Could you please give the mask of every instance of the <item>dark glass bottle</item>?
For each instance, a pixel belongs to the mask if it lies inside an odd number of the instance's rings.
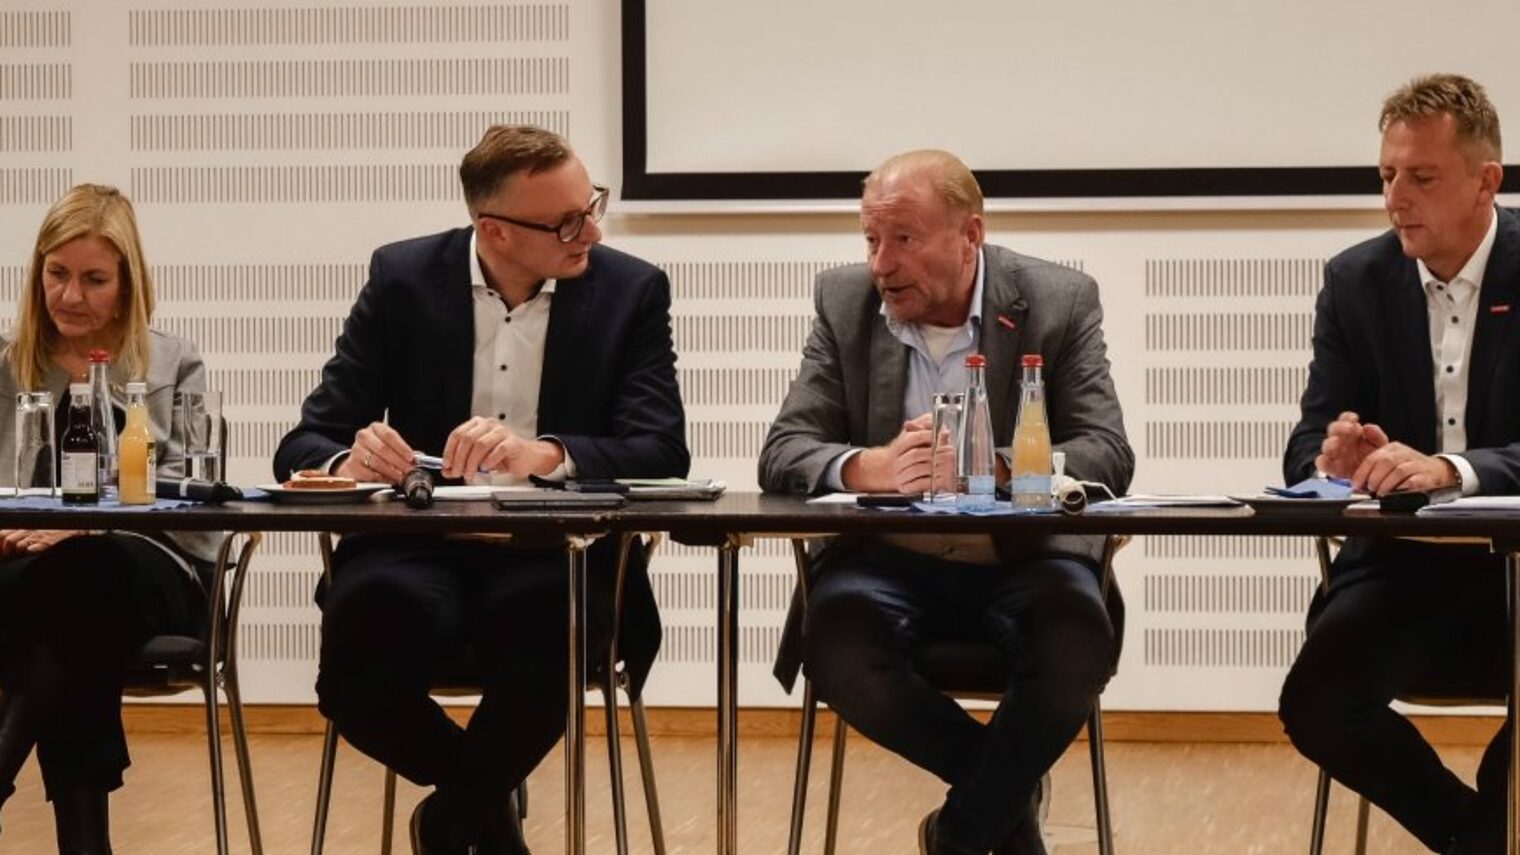
[[[97,504],[100,498],[98,437],[93,425],[90,386],[85,383],[70,384],[70,404],[67,427],[62,437],[60,475],[62,499],[63,504]]]

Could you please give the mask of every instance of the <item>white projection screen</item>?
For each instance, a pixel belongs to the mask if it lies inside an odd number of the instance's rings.
[[[1502,115],[1520,123],[1520,2],[1492,0],[1433,5],[1423,0],[1279,0],[1151,0],[1147,2],[1035,2],[1031,0],[623,0],[625,199],[853,199],[860,175],[891,153],[921,146],[955,150],[977,171],[989,196],[1006,198],[1265,197],[1376,195],[1377,110],[1386,93],[1417,74],[1441,71],[1464,73],[1485,84]]]

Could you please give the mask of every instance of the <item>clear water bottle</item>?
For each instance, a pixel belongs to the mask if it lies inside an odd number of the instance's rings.
[[[88,353],[89,365],[88,381],[92,398],[92,427],[96,435],[99,449],[97,481],[101,498],[109,501],[116,499],[119,474],[118,439],[115,419],[113,414],[109,386],[110,353],[96,348]]]
[[[986,358],[979,353],[966,356],[968,385],[963,404],[964,409],[957,446],[957,470],[958,484],[956,500],[957,508],[969,510],[989,510],[995,507],[996,465],[994,440],[985,380]]]
[[[1052,507],[1052,448],[1046,412],[1042,378],[1043,359],[1039,354],[1027,354],[1022,357],[1023,374],[1017,421],[1013,439],[1010,487],[1014,506],[1019,508],[1047,510]]]

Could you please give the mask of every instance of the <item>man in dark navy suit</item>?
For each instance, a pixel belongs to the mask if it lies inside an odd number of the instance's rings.
[[[671,334],[669,282],[660,269],[598,244],[608,190],[595,185],[563,139],[541,128],[491,127],[459,167],[464,196],[474,225],[381,247],[372,257],[370,272],[317,387],[303,404],[300,424],[283,438],[274,460],[276,477],[315,467],[362,481],[398,482],[413,465],[413,451],[443,456],[445,476],[473,483],[521,483],[533,476],[550,479],[684,476],[689,464]],[[330,588],[318,593],[324,613],[318,694],[321,709],[353,745],[420,785],[436,787],[411,818],[414,850],[428,853],[520,853],[528,851],[506,809],[508,794],[543,758],[562,734],[566,700],[566,559],[563,549],[530,549],[474,540],[379,535],[345,538],[336,551]],[[620,645],[637,692],[659,645],[659,624],[644,565],[631,566]],[[435,668],[471,649],[484,679],[484,694],[467,727],[457,727],[427,693]],[[589,552],[588,650],[605,649],[612,606],[614,544],[602,541]]]
[[[1284,460],[1286,480],[1291,484],[1319,470],[1373,494],[1456,486],[1465,496],[1520,493],[1520,338],[1511,328],[1520,307],[1520,217],[1494,206],[1502,176],[1499,120],[1482,87],[1464,77],[1437,75],[1415,80],[1390,96],[1382,109],[1380,171],[1391,230],[1330,260],[1317,304],[1309,380]],[[1295,746],[1309,759],[1386,811],[1433,851],[1466,855],[1504,852],[1504,802],[1512,721],[1506,723],[1484,754],[1475,791],[1447,769],[1412,724],[1388,706],[1396,695],[1417,689],[1474,694],[1504,693],[1509,666],[1503,560],[1484,548],[1353,537],[1334,561],[1328,586],[1311,605],[1308,638],[1283,687],[1279,713]]]

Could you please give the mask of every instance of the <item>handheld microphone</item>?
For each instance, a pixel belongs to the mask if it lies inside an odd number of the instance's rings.
[[[236,487],[219,481],[215,482],[187,478],[181,479],[160,478],[156,479],[155,494],[157,498],[182,499],[217,504],[227,501],[241,500],[244,494]]]
[[[432,505],[434,498],[434,483],[432,475],[429,471],[420,467],[413,467],[403,477],[399,489],[408,507],[415,509],[426,509]]]

